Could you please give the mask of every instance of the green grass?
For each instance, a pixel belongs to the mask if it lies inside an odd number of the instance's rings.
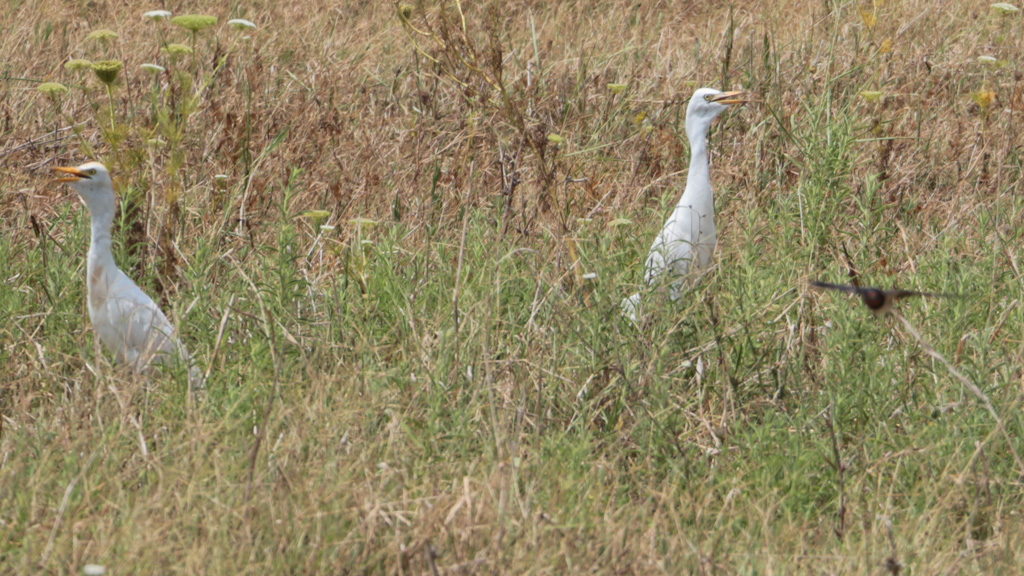
[[[67,7],[11,7],[0,18],[14,39],[36,49],[15,51],[12,69],[33,81],[61,80],[74,88],[59,110],[30,85],[5,78],[15,132],[0,144],[7,165],[33,168],[0,174],[0,262],[8,263],[0,284],[0,564],[12,573],[78,574],[87,562],[106,565],[110,573],[434,573],[1010,574],[1022,561],[1022,472],[990,413],[896,318],[877,318],[843,294],[808,290],[808,280],[844,281],[852,264],[864,283],[960,294],[959,298],[905,300],[899,309],[932,346],[990,398],[1013,443],[1021,436],[1023,294],[1017,254],[1023,214],[1013,69],[981,70],[971,50],[1011,57],[1022,42],[985,14],[971,21],[959,9],[885,5],[872,28],[852,4],[803,6],[818,15],[808,23],[757,5],[745,12],[687,9],[674,20],[654,5],[466,6],[466,33],[452,5],[417,4],[413,32],[401,26],[392,6],[345,5],[346,16],[259,5],[215,14],[254,19],[261,28],[246,45],[225,29],[198,34],[195,60],[181,65],[196,84],[167,73],[172,98],[153,104],[153,78],[134,69],[161,56],[148,28],[115,25],[139,18],[118,8],[97,9],[103,24],[122,35],[115,55],[128,61],[114,107],[121,115],[107,132],[107,93],[59,64],[66,56],[97,58]],[[84,139],[115,169],[124,210],[115,230],[116,259],[166,310],[209,379],[204,398],[191,396],[183,369],[145,379],[119,371],[94,340],[85,306],[86,210],[45,180],[44,168],[85,157]],[[753,88],[759,102],[721,117],[711,135],[719,240],[715,264],[678,303],[652,289],[639,327],[620,317],[618,301],[640,287],[645,253],[684,184],[687,153],[682,113],[691,88],[723,82]],[[14,150],[72,119],[85,124],[80,137]],[[998,90],[1003,109],[981,111],[971,95],[982,88]],[[170,134],[165,147],[146,148],[153,133]],[[859,95],[870,88],[886,93],[878,104]],[[893,55],[878,52],[885,38],[896,38]],[[195,110],[175,109],[192,89]],[[925,48],[936,70],[914,63]],[[169,41],[193,40],[168,27]]]

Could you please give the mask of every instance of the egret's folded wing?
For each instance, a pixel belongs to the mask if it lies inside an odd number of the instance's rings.
[[[142,359],[145,364],[163,354],[175,356],[179,354],[174,327],[151,298],[146,294],[126,276],[122,276],[110,292],[106,304],[109,317],[118,329],[120,345],[124,347],[125,359],[131,361]]]

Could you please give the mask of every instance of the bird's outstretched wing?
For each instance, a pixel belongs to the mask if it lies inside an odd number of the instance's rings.
[[[933,297],[952,298],[958,296],[954,294],[916,291],[894,289],[887,292],[887,295],[895,301],[908,297],[916,296],[927,297]]]
[[[855,286],[834,284],[817,281],[813,281],[809,283],[813,287],[836,290],[852,294],[859,294],[865,289]]]
[[[915,296],[928,297],[953,297],[957,295],[897,289],[885,290],[872,287],[864,287],[834,284],[816,281],[809,283],[812,287],[835,290],[859,296],[865,305],[876,314],[884,314],[892,312],[894,303],[902,299]]]

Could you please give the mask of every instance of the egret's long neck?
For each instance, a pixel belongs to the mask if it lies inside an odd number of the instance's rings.
[[[90,208],[92,221],[91,226],[91,240],[87,263],[90,279],[97,271],[101,274],[114,268],[111,231],[114,215],[112,210],[102,206],[96,209]]]
[[[684,198],[686,202],[691,205],[705,201],[711,203],[711,193],[707,139],[708,125],[699,124],[687,131],[690,144],[691,155]]]
[[[706,133],[697,134],[695,138],[691,138],[691,154],[690,163],[687,180],[687,189],[695,188],[694,184],[710,183],[708,150],[706,140]]]

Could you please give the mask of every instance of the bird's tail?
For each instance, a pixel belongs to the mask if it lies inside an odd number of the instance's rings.
[[[623,315],[630,319],[632,322],[636,323],[639,317],[641,298],[641,294],[638,292],[622,300],[620,305]]]
[[[190,391],[198,396],[205,393],[206,384],[203,376],[203,372],[180,340],[176,340],[175,343],[179,360],[185,364],[188,368],[188,379]]]
[[[205,391],[206,383],[203,377],[203,373],[199,366],[193,363],[190,363],[189,368],[189,385],[192,392],[198,394]]]

